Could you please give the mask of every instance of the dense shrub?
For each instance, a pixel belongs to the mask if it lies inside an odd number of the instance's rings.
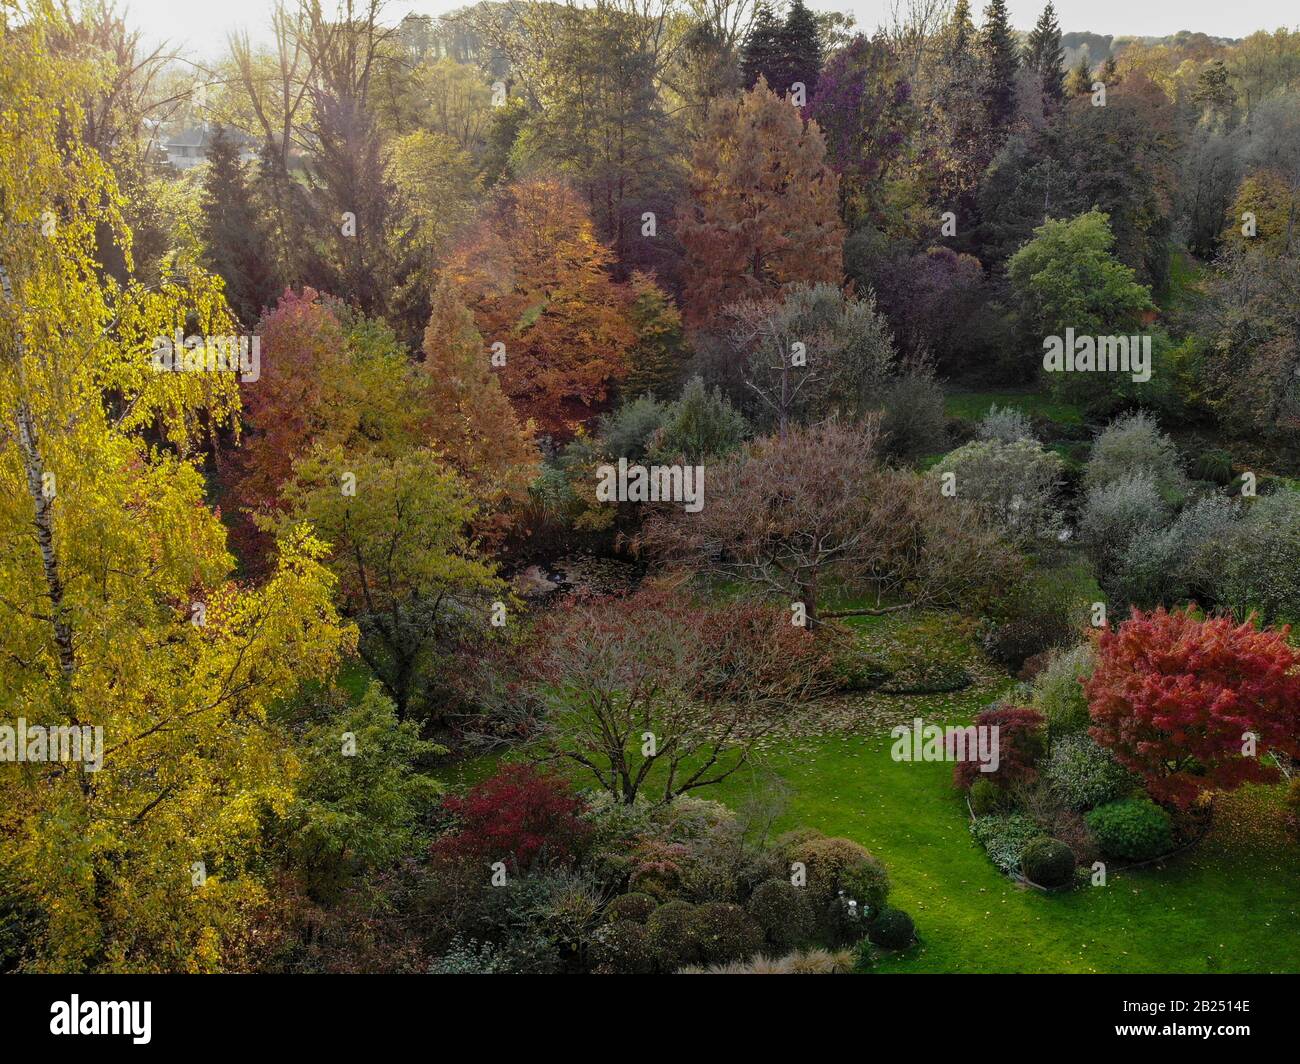
[[[970,756],[954,762],[954,784],[962,789],[968,789],[979,778],[990,779],[1003,786],[1037,778],[1037,764],[1045,749],[1044,717],[1032,708],[1007,705],[996,705],[981,712],[974,721],[976,728],[997,728],[999,761],[995,772],[982,772],[979,761]],[[955,737],[949,741],[950,747],[955,746]],[[949,755],[953,756],[954,751],[950,748]]]
[[[626,458],[630,461],[639,460],[647,454],[652,439],[662,426],[666,407],[647,394],[624,402],[617,409],[601,418],[599,429],[599,439],[605,453],[612,458]]]
[[[1053,654],[1047,665],[1034,679],[1032,701],[1034,706],[1046,719],[1049,738],[1054,744],[1059,738],[1082,731],[1089,726],[1088,702],[1081,681],[1091,675],[1096,663],[1092,644],[1085,642],[1070,649]]]
[[[1187,483],[1175,445],[1170,438],[1161,432],[1156,421],[1142,411],[1115,419],[1097,438],[1085,470],[1085,484],[1089,491],[1109,486],[1132,476],[1142,476],[1152,481],[1160,497],[1168,504],[1177,504],[1185,494]]]
[[[1111,858],[1135,861],[1152,859],[1170,851],[1174,845],[1170,819],[1166,811],[1147,798],[1130,798],[1100,806],[1088,814],[1086,819],[1104,855]]]
[[[1085,816],[1078,812],[1058,807],[1046,829],[1050,835],[1068,846],[1075,856],[1076,862],[1082,866],[1091,865],[1099,856],[1099,849],[1094,835],[1087,823]]]
[[[507,968],[497,955],[497,950],[491,943],[472,940],[464,941],[457,939],[444,953],[433,960],[428,967],[428,973],[438,975],[471,975],[494,974],[506,972]]]
[[[889,889],[888,876],[882,863],[863,847],[849,839],[816,835],[787,846],[785,855],[789,863],[801,863],[806,867],[807,882],[805,888],[813,907],[824,910],[842,891],[845,897],[857,901],[862,910],[875,911],[884,905]]]
[[[723,902],[712,902],[697,906],[690,918],[695,940],[699,945],[704,962],[715,964],[740,960],[756,952],[763,944],[763,931],[741,906]]]
[[[1160,605],[1175,606],[1189,600],[1207,601],[1215,598],[1225,564],[1236,552],[1236,544],[1230,544],[1241,511],[1234,503],[1220,496],[1207,496],[1186,507],[1168,527],[1152,527],[1137,532],[1117,558],[1116,570],[1107,581],[1108,588],[1119,603],[1149,609]]]
[[[645,923],[649,917],[658,907],[658,901],[649,894],[634,892],[615,897],[606,906],[603,915],[606,922],[627,921],[638,923]]]
[[[949,693],[965,689],[971,685],[973,680],[969,672],[958,663],[931,656],[918,654],[903,662],[896,668],[891,669],[888,676],[879,683],[879,691],[888,694],[928,694]]]
[[[784,879],[773,879],[762,882],[757,886],[746,904],[746,909],[762,930],[769,945],[783,949],[790,948],[807,940],[815,931],[815,918],[810,909],[806,892]]]
[[[1231,789],[1249,781],[1272,782],[1279,770],[1263,757],[1243,750],[1243,733],[1253,732],[1261,754],[1273,749],[1293,756],[1300,748],[1300,654],[1287,643],[1288,631],[1258,630],[1250,623],[1238,624],[1229,617],[1202,619],[1192,611],[1157,611],[1148,615],[1138,611],[1115,631],[1102,632],[1098,644],[1098,665],[1086,685],[1093,725],[1089,733],[1127,767],[1142,776],[1151,795],[1187,809],[1202,792]]]
[[[903,373],[887,386],[884,393],[884,410],[881,426],[884,436],[883,449],[886,454],[907,461],[913,461],[923,456],[939,453],[945,448],[946,437],[943,390],[929,373],[917,370]]]
[[[702,378],[694,377],[688,382],[679,398],[664,408],[660,429],[649,443],[649,459],[655,462],[672,463],[684,459],[693,463],[727,454],[739,446],[749,435],[750,427],[742,413],[734,408],[718,388],[708,391]]]
[[[931,471],[937,479],[949,473],[955,474],[955,491],[958,498],[974,503],[1011,538],[1021,542],[1031,542],[1058,529],[1061,518],[1054,499],[1061,484],[1062,466],[1060,457],[1032,440],[1019,440],[1008,444],[994,440],[980,440],[966,444],[944,457]]]
[[[979,423],[977,431],[979,439],[995,441],[1006,444],[1014,443],[1021,440],[1036,441],[1036,436],[1028,416],[1013,407],[999,408],[995,403],[989,409]]]
[[[1116,761],[1112,753],[1086,734],[1074,734],[1066,737],[1053,745],[1052,751],[1044,769],[1044,777],[1055,797],[1067,808],[1082,811],[1120,799],[1132,791],[1137,781],[1131,773]]]
[[[982,777],[975,780],[972,784],[969,791],[969,798],[972,812],[976,817],[985,816],[995,812],[1001,800],[1001,793],[996,785],[986,777]]]
[[[1241,619],[1254,610],[1264,625],[1300,622],[1300,493],[1287,491],[1256,499],[1242,520],[1225,539],[1224,548],[1217,557],[1221,567],[1216,589],[1219,603],[1232,608]]]
[[[590,950],[590,961],[595,974],[645,974],[654,970],[655,958],[647,928],[641,924],[631,920],[618,920],[607,924],[596,931]]]
[[[694,917],[696,906],[681,900],[672,900],[661,905],[650,915],[645,925],[650,949],[660,970],[671,972],[684,965],[696,963],[703,959],[699,931]]]
[[[1169,519],[1169,507],[1161,497],[1154,479],[1145,470],[1123,474],[1091,489],[1082,506],[1079,518],[1079,533],[1104,587],[1108,586],[1110,574],[1118,570],[1120,561],[1136,537],[1144,532],[1162,527]]]
[[[1019,870],[1024,850],[1028,843],[1041,835],[1041,828],[1030,817],[1017,813],[987,816],[978,818],[971,823],[970,828],[972,834],[985,850],[990,859],[999,869],[1008,874]]]
[[[503,861],[518,871],[543,864],[571,860],[581,849],[590,829],[581,816],[585,804],[560,777],[543,775],[530,765],[506,765],[493,776],[474,786],[465,796],[445,798],[442,807],[458,821],[458,830],[435,843],[435,852],[454,857],[470,857]]]
[[[912,919],[905,911],[892,907],[884,907],[868,925],[867,936],[870,942],[879,947],[892,950],[901,950],[912,944],[915,939],[915,927]]]
[[[1068,846],[1055,839],[1041,836],[1032,840],[1025,846],[1021,859],[1021,869],[1025,877],[1032,882],[1047,887],[1063,886],[1071,881],[1075,866],[1075,856]]]

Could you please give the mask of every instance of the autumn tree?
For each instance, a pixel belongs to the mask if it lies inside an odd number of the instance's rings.
[[[422,366],[427,376],[428,441],[473,486],[475,496],[488,511],[523,501],[539,461],[530,425],[520,423],[491,364],[489,352],[470,315],[444,281],[435,287],[432,297],[433,310],[424,337]]]
[[[1137,611],[1117,629],[1102,631],[1097,640],[1097,668],[1084,684],[1092,721],[1090,735],[1113,752],[1120,763],[1141,775],[1155,798],[1186,807],[1207,790],[1230,790],[1248,782],[1270,782],[1278,779],[1278,768],[1264,759],[1269,750],[1295,756],[1300,747],[1300,655],[1287,643],[1288,628],[1260,631],[1252,619],[1240,624],[1228,617],[1202,619],[1191,609],[1167,613],[1163,608],[1148,614]]]
[[[65,16],[53,3],[40,1],[4,9],[22,16],[0,33],[0,99],[22,103],[0,114],[0,513],[0,716],[46,725],[102,730],[97,765],[33,760],[0,773],[0,831],[23,891],[44,914],[34,964],[53,971],[212,971],[238,964],[237,944],[267,893],[261,878],[261,811],[283,808],[293,796],[286,745],[268,725],[268,708],[307,681],[330,675],[352,639],[335,614],[321,544],[306,529],[285,529],[269,579],[257,586],[235,583],[221,522],[205,501],[197,454],[204,424],[228,425],[239,409],[237,384],[230,371],[159,372],[152,356],[155,338],[183,331],[224,336],[237,330],[215,279],[201,274],[157,287],[107,281],[99,270],[96,226],[106,226],[130,272],[133,234],[122,221],[120,193],[101,157],[81,139],[80,95],[95,88],[103,67],[52,55],[46,36]]]
[[[437,709],[426,700],[429,669],[440,647],[453,641],[459,627],[483,631],[491,625],[491,602],[504,594],[504,586],[469,534],[476,507],[463,481],[430,450],[414,450],[396,456],[318,446],[295,463],[292,477],[283,487],[284,512],[262,520],[267,527],[284,528],[307,522],[330,546],[329,564],[338,577],[341,600],[360,628],[359,652],[393,699],[401,716],[425,715]]]
[[[684,336],[681,314],[672,298],[659,287],[649,275],[637,272],[631,279],[632,299],[630,313],[637,340],[628,355],[629,370],[620,387],[623,394],[633,396],[649,394],[665,399],[676,393],[689,354]]]
[[[627,374],[629,352],[637,340],[628,309],[632,293],[611,278],[612,252],[597,239],[592,221],[577,194],[565,184],[551,180],[529,180],[503,190],[494,209],[451,254],[444,276],[457,296],[473,313],[476,327],[489,349],[500,343],[505,362],[498,370],[502,387],[521,419],[532,419],[541,429],[563,439],[572,435],[576,426],[599,410],[613,386]]]
[[[752,89],[712,113],[708,128],[695,147],[689,198],[679,208],[676,233],[687,251],[684,265],[687,323],[698,327],[720,306],[730,302],[774,295],[799,282],[840,283],[844,232],[837,210],[839,181],[827,161],[825,141],[816,122],[804,122],[795,108],[777,98],[762,80]]]
[[[259,330],[261,366],[259,378],[242,385],[246,434],[243,447],[234,457],[227,477],[239,502],[249,510],[266,511],[279,505],[279,486],[288,478],[293,462],[315,444],[349,446],[358,443],[383,446],[392,454],[419,444],[423,419],[428,416],[423,384],[390,329],[351,310],[338,301],[308,288],[299,293],[289,290],[263,318]]]
[[[760,439],[722,461],[707,465],[707,503],[697,515],[676,511],[656,513],[646,523],[640,545],[667,563],[750,583],[787,607],[800,603],[810,626],[845,611],[821,612],[820,601],[833,580],[872,599],[874,603],[853,613],[882,614],[923,606],[978,605],[1007,580],[1017,564],[1014,555],[968,504],[943,497],[919,478],[881,468],[879,429],[874,417],[854,429],[834,422],[813,428],[794,428],[783,438]]]
[[[897,58],[885,41],[858,36],[832,56],[820,76],[816,93],[810,99],[808,114],[817,122],[825,137],[830,163],[839,174],[846,216],[852,219],[867,219],[884,226],[886,213],[885,185],[894,175],[893,170],[905,164],[910,138],[919,121],[912,88]]]
[[[786,611],[751,602],[719,604],[691,600],[678,590],[651,589],[630,596],[570,600],[540,621],[531,667],[535,689],[549,711],[536,745],[541,759],[576,765],[619,801],[632,806],[643,793],[665,804],[678,796],[725,780],[748,762],[759,741],[794,707],[829,690],[827,660],[806,631],[789,624]]]

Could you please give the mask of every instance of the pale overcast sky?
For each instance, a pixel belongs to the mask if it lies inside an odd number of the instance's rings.
[[[1243,37],[1256,30],[1300,25],[1300,6],[1292,0],[1142,0],[1055,0],[1063,30],[1119,35],[1163,36],[1184,29],[1225,37]],[[197,56],[210,56],[222,51],[228,30],[245,27],[255,39],[265,37],[269,0],[123,0],[131,21],[154,38],[188,43]],[[869,31],[886,18],[890,0],[805,0],[813,10],[834,9],[853,13],[860,27]],[[465,5],[463,0],[390,0],[385,11],[394,22],[409,11],[425,14],[441,14]],[[1030,29],[1046,0],[1007,0],[1015,28]],[[972,0],[972,9],[981,12],[985,0]]]

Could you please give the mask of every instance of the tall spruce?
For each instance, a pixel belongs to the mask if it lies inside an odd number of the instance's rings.
[[[1038,74],[1041,82],[1044,101],[1049,104],[1059,104],[1064,98],[1065,93],[1063,61],[1064,57],[1059,23],[1053,4],[1049,2],[1027,39],[1024,57],[1025,65]]]
[[[208,159],[209,168],[205,178],[201,206],[203,219],[202,234],[208,250],[208,266],[225,280],[227,301],[245,326],[252,327],[258,320],[264,306],[274,301],[277,285],[266,242],[266,235],[257,212],[253,209],[245,165],[240,158],[240,148],[222,127],[218,127],[209,148]]]
[[[1010,26],[1005,0],[991,0],[984,12],[984,23],[980,30],[979,43],[983,69],[985,102],[990,124],[994,130],[1001,130],[1009,125],[1014,114],[1016,89],[1015,80],[1019,64],[1019,52],[1014,34]]]
[[[771,86],[780,94],[788,92],[795,83],[802,83],[805,87],[805,98],[810,99],[816,87],[822,64],[822,51],[816,18],[801,0],[792,0],[783,25],[777,37],[781,64],[780,74],[786,79],[778,85]]]
[[[782,28],[768,4],[764,2],[759,4],[749,33],[744,44],[741,63],[745,89],[752,88],[760,76],[766,79],[770,87],[777,91],[774,78],[778,76],[779,44],[778,37]]]
[[[957,0],[951,16],[950,29],[951,50],[949,56],[953,58],[966,55],[977,37],[971,14],[969,0]]]

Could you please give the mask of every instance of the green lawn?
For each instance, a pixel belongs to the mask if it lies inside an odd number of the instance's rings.
[[[1080,407],[1053,399],[1050,395],[1039,392],[1015,391],[980,391],[976,392],[951,392],[945,398],[945,412],[948,416],[973,421],[980,421],[992,405],[1015,408],[1028,415],[1041,415],[1064,425],[1079,425],[1083,423],[1083,415]]]
[[[968,835],[966,807],[951,786],[950,765],[892,762],[887,736],[819,739],[801,742],[766,759],[763,768],[780,776],[791,789],[790,805],[778,826],[808,825],[857,840],[884,860],[893,882],[892,902],[912,913],[923,941],[916,948],[879,966],[885,972],[1300,972],[1300,847],[1284,838],[1277,824],[1281,788],[1257,788],[1221,799],[1214,831],[1195,848],[1164,865],[1110,876],[1107,885],[1053,896],[1022,888],[1000,874]],[[712,796],[738,805],[756,784],[752,773],[732,778],[712,790]]]

